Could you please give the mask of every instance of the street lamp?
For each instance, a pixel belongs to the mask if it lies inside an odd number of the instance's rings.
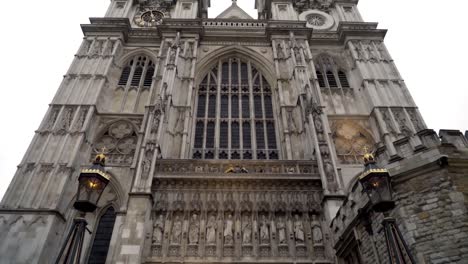
[[[416,263],[396,223],[395,218],[389,216],[389,212],[394,209],[395,205],[391,183],[390,175],[387,169],[378,167],[375,161],[373,154],[367,153],[364,156],[365,167],[364,171],[359,178],[359,182],[361,183],[363,190],[368,196],[371,204],[371,209],[376,212],[380,212],[384,214],[384,219],[382,222],[384,229],[387,247],[390,263],[402,264],[411,263]]]
[[[110,180],[110,176],[105,171],[105,158],[104,151],[97,155],[91,167],[82,170],[78,178],[78,188],[75,202],[74,202],[73,207],[80,212],[79,216],[74,219],[74,222],[59,253],[56,264],[65,264],[80,263],[80,259],[81,255],[85,231],[91,233],[86,227],[88,223],[85,219],[85,214],[89,212],[94,212],[97,207],[98,202],[103,192]]]

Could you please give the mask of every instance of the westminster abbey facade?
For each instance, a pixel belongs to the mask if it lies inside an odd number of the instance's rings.
[[[427,128],[384,43],[386,31],[362,19],[355,0],[254,0],[258,18],[253,18],[234,3],[216,18],[208,18],[209,0],[112,0],[106,15],[83,25],[84,39],[24,157],[0,206],[0,263],[53,263],[77,212],[72,207],[80,169],[88,166],[96,154],[103,150],[107,157],[106,168],[111,178],[95,213],[85,215],[93,234],[86,234],[82,255],[84,263],[388,263],[383,235],[379,230],[381,216],[366,210],[368,204],[356,180],[363,169],[362,158],[365,149],[374,150],[378,163],[391,170],[398,206],[393,212],[413,253],[420,263],[462,263],[468,259],[467,194],[468,140],[459,131],[442,130],[439,135]]]

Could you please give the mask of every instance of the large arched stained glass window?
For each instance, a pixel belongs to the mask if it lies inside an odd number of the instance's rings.
[[[109,207],[102,216],[101,216],[96,228],[95,235],[88,261],[89,264],[102,264],[106,263],[107,254],[109,249],[111,237],[112,237],[113,228],[115,223],[116,217],[115,211],[113,207]]]
[[[251,64],[238,58],[230,58],[218,62],[204,78],[198,87],[194,141],[193,146],[193,158],[200,159],[278,159],[277,143],[271,87],[261,73]]]

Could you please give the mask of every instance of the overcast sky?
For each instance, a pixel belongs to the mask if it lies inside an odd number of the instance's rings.
[[[0,21],[2,36],[0,43],[0,75],[2,95],[0,105],[1,128],[0,137],[0,198],[4,194],[26,150],[48,107],[81,42],[83,36],[79,24],[88,23],[88,17],[98,17],[104,15],[110,0],[51,0],[45,1],[23,0],[21,1],[3,1]],[[379,22],[379,28],[389,29],[386,39],[386,44],[407,84],[429,127],[437,130],[444,128],[464,130],[468,128],[468,87],[465,81],[468,70],[466,65],[468,61],[467,40],[465,29],[468,24],[466,20],[467,0],[446,0],[442,2],[434,0],[360,0],[360,11],[365,20],[371,22]],[[213,0],[209,17],[215,17],[231,4],[231,0]],[[257,17],[254,7],[254,0],[238,0],[238,4],[253,17]]]

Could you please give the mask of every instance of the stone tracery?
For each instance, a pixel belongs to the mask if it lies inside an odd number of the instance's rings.
[[[122,120],[114,123],[109,126],[96,141],[94,144],[94,148],[91,157],[91,161],[95,156],[96,154],[103,150],[107,156],[107,163],[110,164],[120,165],[131,164],[135,155],[136,145],[138,138],[136,131],[134,129],[133,124],[127,121]]]

